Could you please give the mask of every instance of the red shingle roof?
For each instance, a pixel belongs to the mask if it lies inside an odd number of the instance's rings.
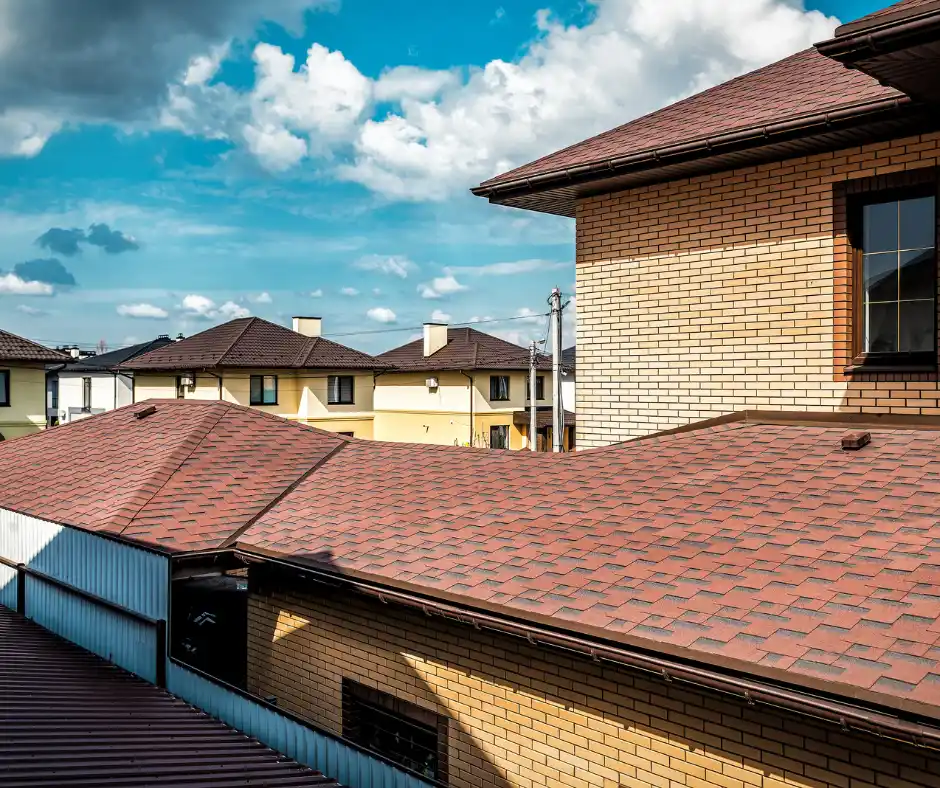
[[[821,112],[828,112],[869,102],[903,95],[861,72],[850,70],[810,48],[777,62],[724,83],[606,132],[481,183],[480,191],[490,187],[583,165],[595,164],[616,158],[652,152],[761,126],[780,123]]]
[[[189,370],[222,367],[246,367],[276,369],[356,369],[369,370],[384,367],[374,357],[321,337],[308,337],[257,317],[233,320],[182,340],[142,355],[122,364],[120,368],[130,370]]]
[[[458,370],[529,370],[529,350],[473,328],[448,328],[448,344],[427,358],[423,354],[423,339],[414,341],[380,354],[377,359],[392,365],[394,369],[435,371]],[[551,357],[540,354],[537,364],[537,369],[548,370],[552,368]]]
[[[48,520],[125,537],[171,552],[215,547],[246,524],[317,463],[343,443],[343,437],[228,403],[157,400],[118,409],[95,417],[0,444],[0,506]],[[155,412],[139,420],[135,414],[155,405]]]
[[[893,705],[940,714],[940,431],[876,430],[872,443],[860,452],[845,452],[839,445],[846,428],[740,423],[571,455],[484,451],[353,441],[258,520],[238,541],[247,547],[284,554],[325,568],[642,647]]]
[[[0,362],[14,362],[18,361],[44,363],[55,363],[69,360],[69,356],[8,332],[0,330]]]

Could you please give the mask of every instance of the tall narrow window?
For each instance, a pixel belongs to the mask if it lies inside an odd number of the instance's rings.
[[[490,449],[509,449],[509,429],[508,425],[490,426]]]
[[[250,405],[274,405],[278,404],[278,380],[277,376],[270,376],[252,375],[250,378]]]
[[[92,405],[92,377],[82,377],[82,410],[86,412],[90,412]]]
[[[328,377],[328,404],[354,404],[354,376],[332,375]]]
[[[0,407],[8,407],[11,405],[10,396],[10,376],[11,374],[9,370],[0,370]]]
[[[509,375],[492,375],[490,378],[490,401],[508,401],[510,397]]]
[[[342,685],[342,724],[344,737],[425,777],[440,782],[447,782],[447,721],[445,717],[381,691],[370,688],[344,677]]]
[[[860,257],[860,351],[864,361],[871,363],[890,363],[904,359],[915,363],[936,361],[937,261],[936,247],[937,225],[936,198],[932,188],[915,191],[867,195],[861,207],[854,246]]]
[[[536,375],[536,400],[540,401],[544,400],[544,391],[545,375]],[[528,376],[526,378],[526,397],[527,401],[530,400],[530,382]]]

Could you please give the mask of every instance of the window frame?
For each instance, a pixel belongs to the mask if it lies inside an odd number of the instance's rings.
[[[498,450],[508,450],[510,447],[510,432],[509,425],[505,425],[491,424],[489,430],[489,448],[495,448]],[[493,447],[493,430],[501,430],[505,431],[505,446]]]
[[[277,375],[249,375],[249,406],[275,406],[279,404],[279,381]],[[274,380],[274,399],[271,403],[264,400],[265,388],[264,383],[266,378]],[[260,400],[255,400],[253,394],[253,384],[255,380],[260,380]]]
[[[940,204],[935,183],[922,183],[866,191],[851,197],[847,203],[849,240],[852,251],[853,280],[858,283],[853,292],[853,323],[852,366],[871,370],[886,369],[893,371],[900,369],[934,371],[937,367],[938,339],[937,309],[940,304],[940,273],[938,269],[938,241],[940,237]],[[916,199],[934,196],[934,300],[933,351],[870,353],[864,350],[864,257],[862,240],[864,232],[863,214],[866,206],[881,203]]]
[[[342,734],[344,738],[389,761],[412,773],[421,774],[415,769],[396,760],[388,754],[371,749],[362,739],[357,737],[354,717],[358,707],[372,707],[392,717],[399,717],[407,724],[436,730],[436,776],[421,775],[426,779],[432,780],[435,784],[446,785],[448,781],[448,755],[449,733],[447,717],[408,701],[403,700],[388,692],[368,686],[345,675],[342,679],[341,700]]]
[[[536,375],[536,401],[545,401],[545,375]],[[526,400],[527,402],[531,401],[530,392],[530,380],[527,374],[526,381]]]
[[[490,381],[489,402],[507,402],[511,400],[511,376],[507,374],[505,375],[490,375]],[[497,380],[505,378],[506,382],[506,397],[500,397],[494,396],[494,384]]]
[[[0,407],[12,407],[11,396],[11,386],[12,370],[8,369],[0,369],[0,392],[2,392],[3,396],[0,400]]]
[[[355,405],[355,375],[329,375],[327,378],[327,405]],[[342,385],[337,383],[337,399],[332,399],[333,391],[333,380],[339,381],[347,377],[350,382],[350,398],[346,400],[342,398]]]
[[[84,376],[81,378],[82,384],[82,404],[81,408],[83,413],[90,413],[92,408],[92,398],[93,384],[91,376]]]

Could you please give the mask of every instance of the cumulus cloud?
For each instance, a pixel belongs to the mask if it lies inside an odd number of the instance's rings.
[[[395,323],[397,318],[395,312],[388,308],[384,307],[376,307],[368,310],[366,314],[368,318],[376,322],[387,324]]]
[[[38,246],[64,256],[74,256],[81,253],[83,243],[99,247],[109,254],[116,254],[140,249],[139,244],[134,237],[117,230],[112,230],[106,223],[97,223],[91,225],[87,231],[80,228],[69,229],[54,227],[49,229],[35,240]]]
[[[72,273],[68,271],[60,261],[54,258],[36,259],[23,262],[14,266],[13,273],[23,280],[40,282],[56,286],[70,287],[76,285],[76,281]]]
[[[53,286],[47,283],[36,281],[28,281],[21,278],[14,273],[4,273],[0,270],[0,295],[43,296],[51,296],[54,292]]]
[[[147,303],[137,303],[137,304],[118,305],[116,309],[118,315],[125,317],[136,319],[156,319],[160,320],[168,318],[169,314],[166,310],[158,306]]]
[[[419,284],[417,289],[422,298],[429,299],[436,299],[462,291],[467,290],[467,286],[463,285],[451,274],[446,274],[445,276],[433,278],[430,282]]]
[[[418,266],[408,258],[402,255],[367,255],[354,262],[353,266],[360,270],[375,271],[405,279],[411,273],[417,270]]]
[[[191,58],[210,57],[227,40],[248,38],[263,18],[282,23],[299,33],[304,9],[318,5],[317,0],[269,0],[262,5],[252,0],[124,0],[87,0],[63,3],[58,0],[3,0],[0,4],[0,155],[37,155],[49,137],[63,127],[65,118],[71,121],[132,123],[151,120],[165,97],[167,84],[184,72],[190,80],[202,78],[212,69],[209,63],[190,64]]]
[[[354,297],[358,296],[360,291],[358,289],[351,287],[344,287],[340,289],[340,293],[345,296],[350,297]]]
[[[249,297],[249,301],[253,303],[260,304],[270,304],[274,301],[271,296],[266,290],[260,293]]]
[[[219,319],[228,320],[247,317],[251,314],[248,309],[230,300],[218,305],[211,299],[205,296],[197,294],[189,294],[184,297],[179,307],[181,314],[186,317],[198,320],[215,320]]]
[[[399,66],[384,71],[374,85],[374,98],[380,102],[400,102],[405,99],[430,100],[437,96],[446,88],[454,87],[459,84],[459,75],[453,71],[435,71],[412,66]]]
[[[439,309],[434,309],[431,314],[430,319],[431,322],[442,323],[449,323],[452,317],[451,315]]]
[[[47,317],[50,313],[46,310],[39,309],[28,305],[21,304],[16,306],[16,311],[30,317]]]
[[[322,289],[319,288],[309,292],[308,295],[313,298],[318,298],[322,297],[323,293]]]

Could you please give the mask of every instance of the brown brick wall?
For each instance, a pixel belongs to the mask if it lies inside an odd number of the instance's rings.
[[[249,689],[262,695],[275,695],[282,706],[337,733],[341,732],[341,683],[344,676],[449,717],[449,784],[456,787],[519,788],[559,786],[625,788],[935,788],[940,784],[940,754],[862,735],[844,734],[838,728],[647,678],[641,674],[536,647],[520,640],[337,592],[324,591],[320,596],[252,596],[249,606]]]
[[[838,354],[844,357],[847,326],[837,300],[845,301],[846,283],[842,271],[836,284],[836,251],[844,246],[833,210],[836,183],[936,165],[940,159],[940,133],[588,198],[579,205],[577,220],[578,447],[602,445],[742,409],[805,410],[940,414],[940,384],[936,376],[872,375],[847,379],[834,373]]]

